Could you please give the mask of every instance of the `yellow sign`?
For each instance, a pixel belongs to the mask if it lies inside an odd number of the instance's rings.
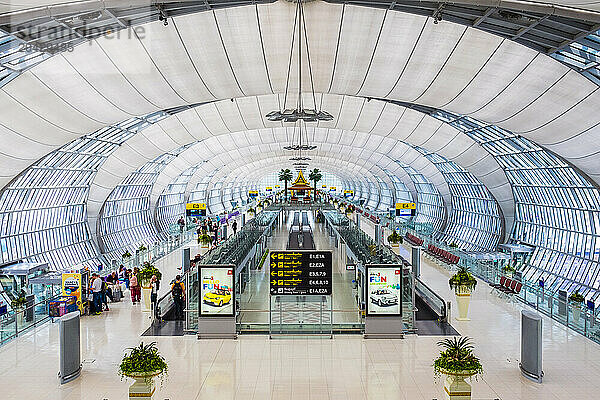
[[[193,209],[202,210],[206,210],[206,203],[187,203],[186,206],[186,210],[195,210]]]
[[[322,185],[322,188],[327,188],[327,185]]]
[[[282,186],[278,185],[273,186],[276,188],[280,188]]]
[[[407,209],[416,210],[416,203],[396,203],[396,209]]]
[[[353,194],[354,193],[353,190],[344,190],[344,193],[349,194]]]
[[[266,187],[266,191],[272,191],[272,187]]]
[[[248,193],[249,197],[254,198],[254,197],[258,197],[258,191],[254,190],[252,190],[248,191]]]
[[[82,293],[81,283],[82,281],[82,275],[79,273],[62,273],[62,279],[61,292],[62,296],[75,296],[77,299],[77,305],[81,312],[83,312]]]
[[[337,190],[336,187],[330,187],[330,191],[336,191]]]

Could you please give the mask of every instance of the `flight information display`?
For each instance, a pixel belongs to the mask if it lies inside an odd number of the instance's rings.
[[[332,295],[332,255],[331,251],[275,251],[270,253],[270,295]]]

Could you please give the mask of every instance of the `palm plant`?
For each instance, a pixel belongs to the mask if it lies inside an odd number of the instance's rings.
[[[285,201],[287,201],[288,182],[292,180],[294,178],[290,169],[281,169],[278,176],[279,180],[280,181],[284,181],[284,183]]]
[[[438,358],[434,360],[433,366],[435,375],[438,376],[442,373],[450,374],[475,375],[483,373],[481,362],[473,353],[474,346],[470,337],[458,337],[448,338],[440,341],[436,344],[443,349]]]
[[[322,174],[321,172],[317,167],[310,172],[309,176],[309,180],[312,180],[314,183],[314,195],[316,201],[317,189],[317,184],[322,178]]]

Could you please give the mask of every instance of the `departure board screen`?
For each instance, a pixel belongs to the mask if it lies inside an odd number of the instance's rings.
[[[332,291],[332,255],[331,251],[277,251],[271,252],[270,259],[270,291],[271,295],[331,295]]]

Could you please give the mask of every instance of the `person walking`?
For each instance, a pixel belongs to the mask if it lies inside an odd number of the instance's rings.
[[[156,275],[153,275],[150,282],[151,288],[151,309],[152,309],[154,313],[156,310],[157,300],[159,288],[159,283],[158,279]]]
[[[175,307],[175,315],[177,320],[184,320],[184,311],[185,291],[185,287],[183,282],[181,282],[181,276],[177,275],[172,285],[171,292],[174,301]]]
[[[102,306],[106,307],[104,309],[105,311],[109,311],[108,302],[107,300],[108,292],[107,284],[105,280],[99,277],[98,279],[100,279],[101,283],[101,302],[102,300],[101,308]],[[111,296],[111,302],[112,300],[112,294]]]
[[[93,306],[94,308],[93,313],[96,315],[100,315],[102,311],[102,281],[98,274],[94,273],[91,278],[93,278],[91,287],[92,291],[93,299]]]
[[[139,303],[141,295],[141,288],[138,282],[137,274],[138,270],[137,266],[131,275],[129,279],[129,283],[131,295],[132,304]]]
[[[233,234],[235,235],[237,231],[237,222],[235,219],[232,225]]]

